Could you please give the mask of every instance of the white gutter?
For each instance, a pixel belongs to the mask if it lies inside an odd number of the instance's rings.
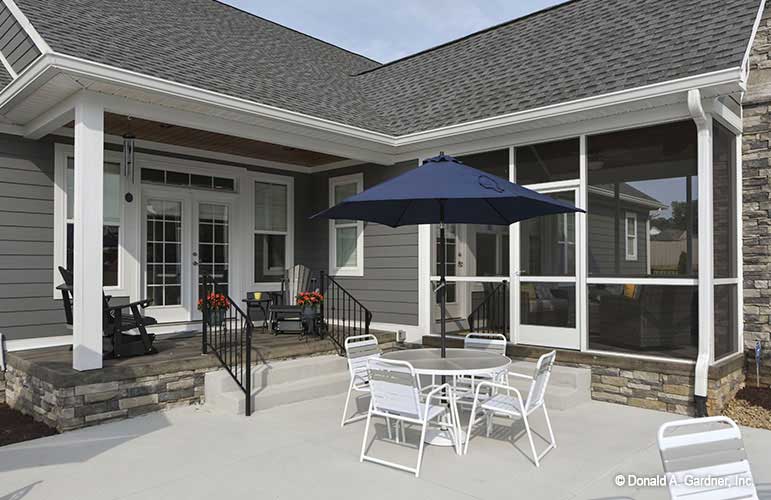
[[[695,369],[694,399],[697,417],[707,416],[707,404],[709,367],[712,357],[713,336],[714,332],[713,317],[714,308],[712,283],[713,279],[712,245],[713,238],[712,221],[712,118],[704,111],[700,89],[688,90],[688,108],[697,127],[698,161],[698,187],[699,199],[698,222],[699,233],[698,246],[698,298],[699,318],[698,353]]]

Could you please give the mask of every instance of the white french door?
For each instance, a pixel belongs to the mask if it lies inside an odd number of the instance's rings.
[[[230,198],[217,194],[183,189],[144,187],[143,192],[143,220],[142,238],[145,242],[143,257],[143,295],[154,301],[148,313],[162,323],[191,321],[200,318],[197,306],[200,276],[204,272],[211,274],[221,286],[223,292],[229,292],[230,277],[232,204]]]
[[[513,295],[518,343],[569,349],[580,349],[579,294],[577,277],[580,242],[576,214],[557,214],[524,221],[516,225],[519,254],[513,265],[518,286],[513,289],[518,291]],[[561,188],[553,190],[538,190],[546,195],[578,205],[578,188]]]

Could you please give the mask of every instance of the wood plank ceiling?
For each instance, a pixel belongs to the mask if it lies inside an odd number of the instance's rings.
[[[237,137],[143,119],[124,116],[105,112],[105,134],[121,136],[130,134],[141,140],[235,155],[246,157],[311,167],[344,160],[346,158],[271,143]],[[74,123],[69,123],[68,127],[72,128]]]

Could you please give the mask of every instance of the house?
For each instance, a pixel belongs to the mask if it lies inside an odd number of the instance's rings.
[[[92,375],[103,369],[101,302],[102,289],[116,300],[150,298],[158,335],[196,329],[199,276],[214,274],[233,298],[255,289],[277,289],[284,269],[298,263],[328,274],[372,313],[372,329],[406,332],[407,341],[432,345],[438,311],[432,291],[441,264],[449,274],[448,311],[460,331],[469,327],[467,319],[496,287],[504,286],[510,355],[528,357],[542,348],[559,348],[558,362],[592,368],[593,398],[681,413],[718,411],[744,379],[745,349],[760,338],[770,347],[768,275],[770,74],[769,23],[763,0],[572,0],[384,65],[213,0],[102,1],[2,0],[0,18],[0,330],[12,352],[72,344],[72,369]],[[491,173],[575,203],[588,214],[545,217],[503,228],[451,226],[447,261],[436,263],[436,228],[426,226],[391,229],[373,224],[310,221],[308,217],[352,194],[413,168],[442,150]],[[22,390],[34,391],[38,402],[57,386],[35,381],[35,372],[14,366],[8,389],[18,399]],[[73,269],[75,299],[72,331],[65,328],[57,266]],[[661,253],[652,228],[687,235],[675,258]]]

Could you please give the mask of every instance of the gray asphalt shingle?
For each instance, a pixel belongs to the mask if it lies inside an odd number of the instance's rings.
[[[759,0],[577,0],[502,25],[386,65],[378,63],[284,27],[211,0],[15,0],[53,50],[193,86],[355,126],[398,135],[456,124],[739,66],[750,39]]]

